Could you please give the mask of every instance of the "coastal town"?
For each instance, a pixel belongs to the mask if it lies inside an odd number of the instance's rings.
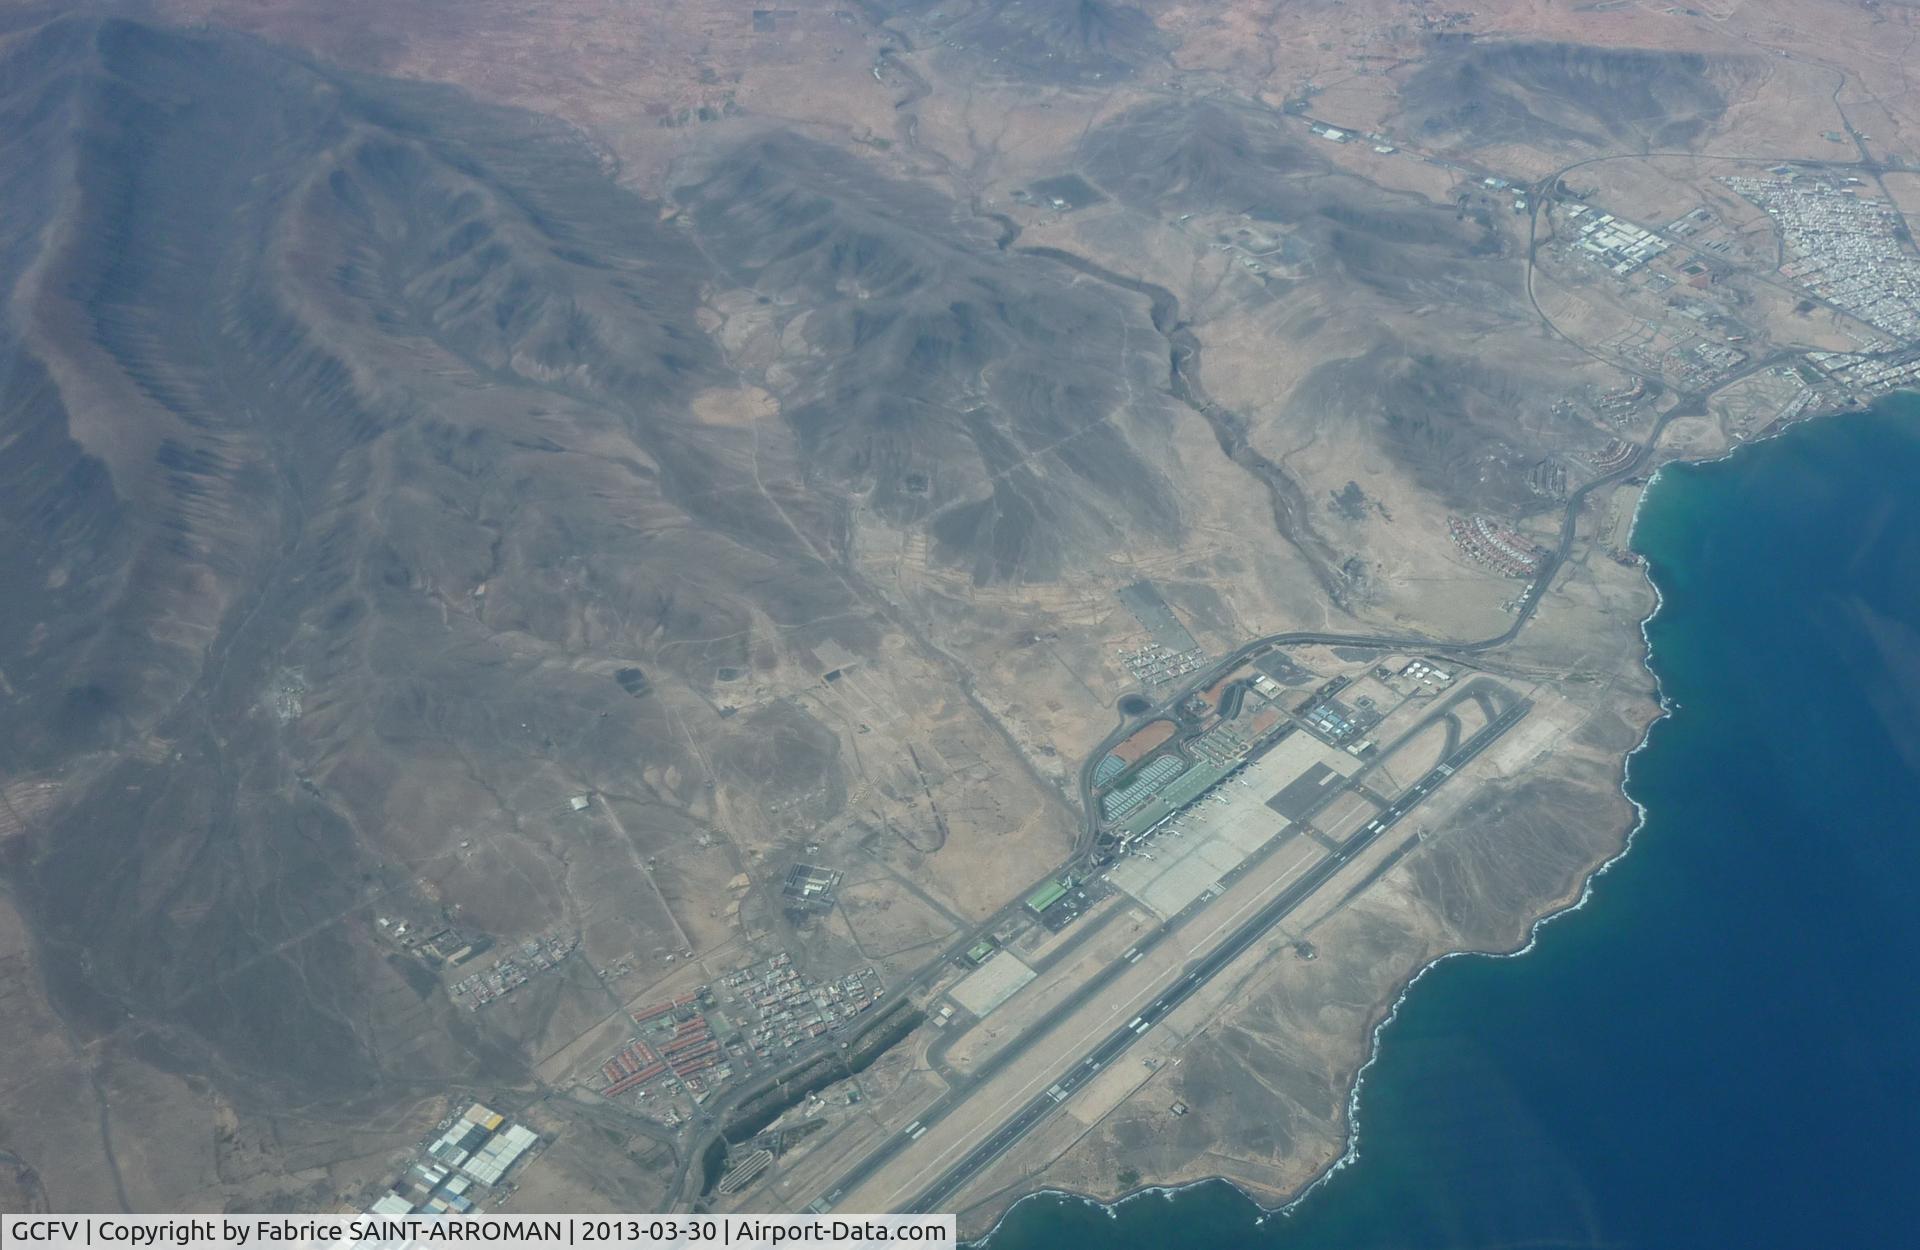
[[[1819,298],[1886,334],[1886,346],[1920,339],[1920,259],[1903,216],[1893,202],[1872,195],[1865,181],[1857,176],[1775,167],[1767,177],[1728,176],[1725,184],[1764,209],[1775,222],[1787,259],[1777,272]]]
[[[1407,814],[1427,790],[1418,786],[1397,804],[1374,796],[1365,779],[1386,772],[1381,737],[1456,681],[1450,666],[1417,655],[1325,682],[1298,699],[1288,693],[1307,673],[1285,655],[1223,674],[1152,582],[1140,580],[1119,593],[1145,637],[1117,651],[1122,669],[1154,698],[1177,686],[1178,720],[1151,720],[1088,766],[1101,854],[1057,872],[935,974],[917,979],[910,1006],[940,1032],[939,1055],[967,1054],[973,1033],[1030,1001],[1073,993],[1077,979],[1049,977],[1048,944],[1132,906],[1164,919],[1198,914],[1275,854],[1290,827],[1355,853]],[[1548,252],[1572,273],[1585,266],[1643,315],[1643,327],[1610,345],[1634,372],[1613,389],[1563,400],[1566,412],[1589,411],[1623,432],[1581,457],[1576,470],[1599,478],[1627,471],[1643,450],[1633,435],[1669,385],[1713,390],[1748,372],[1762,346],[1728,294],[1743,261],[1719,214],[1702,206],[1655,226],[1521,180],[1488,175],[1476,183],[1510,202],[1515,216],[1559,223]],[[1761,174],[1724,176],[1723,185],[1765,210],[1778,233],[1783,260],[1775,275],[1859,324],[1857,352],[1811,351],[1756,375],[1735,427],[1742,437],[1780,427],[1845,395],[1869,396],[1920,378],[1920,266],[1895,206],[1863,193],[1860,178],[1779,166]],[[631,1031],[586,1080],[598,1096],[675,1132],[696,1131],[718,1095],[784,1066],[805,1065],[823,1040],[855,1037],[890,989],[874,966],[816,981],[782,951],[625,1014]],[[808,1093],[768,1127],[733,1145],[707,1176],[703,1202],[729,1207],[746,1202],[773,1176],[789,1187],[816,1184],[815,1209],[901,1200],[871,1187],[913,1155],[935,1117],[923,1113],[834,1183],[809,1160],[831,1160],[856,1094],[833,1106]],[[1531,585],[1553,554],[1519,519],[1474,512],[1446,517],[1446,534],[1463,559],[1501,577]],[[450,988],[474,1008],[508,994],[571,951],[566,939],[544,935]],[[792,917],[831,916],[844,871],[799,861],[787,870],[783,892]],[[933,1195],[960,1189],[1076,1088],[1070,1080],[952,1169]],[[1531,705],[1484,681],[1472,686],[1486,729],[1476,752]],[[433,1187],[430,1163],[405,1200],[453,1202]],[[1431,788],[1467,764],[1468,757],[1440,761],[1420,786]],[[1376,156],[1423,160],[1415,145],[1374,144]],[[1566,465],[1543,477],[1549,499],[1565,496]],[[1146,1030],[1172,1001],[1143,1009],[1127,1036]],[[1090,1051],[1091,1077],[1110,1061],[1106,1043]],[[1115,953],[1112,976],[1142,957],[1132,949]],[[982,1072],[1020,1065],[1011,1049]],[[1048,202],[1064,213],[1077,204],[1058,194]],[[1630,564],[1623,542],[1609,551]]]
[[[1140,3],[1136,0],[1001,0],[751,9],[716,4],[435,6],[160,0],[22,9],[0,32],[8,318],[0,321],[0,565],[0,979],[11,1076],[0,1093],[0,1209],[329,1211],[444,1222],[476,1212],[953,1213],[970,1240],[1044,1189],[1104,1202],[1216,1180],[1277,1211],[1355,1156],[1360,1081],[1410,985],[1453,955],[1522,952],[1627,850],[1675,700],[1706,706],[1652,663],[1686,619],[1676,543],[1715,539],[1718,577],[1749,572],[1727,534],[1670,502],[1831,435],[1868,446],[1920,383],[1920,100],[1908,80],[1920,9],[1870,0],[1743,6]],[[1843,542],[1815,535],[1810,472],[1761,488],[1755,583],[1770,591],[1802,509],[1815,569],[1900,572],[1895,527]],[[1818,640],[1883,658],[1906,626],[1879,597],[1821,596]],[[1639,1244],[1593,1228],[1458,1228],[1456,1241]],[[1617,1073],[1529,1046],[1559,1088],[1659,1066],[1623,1053]],[[1757,759],[1751,791],[1793,772],[1756,746],[1687,786],[1717,786]],[[1717,650],[1747,698],[1776,657],[1743,655],[1736,621]],[[1547,1150],[1537,1207],[1590,1208]],[[1758,833],[1707,848],[1724,857],[1771,849]],[[1645,1030],[1664,1062],[1702,1055]]]
[[[1118,594],[1143,634],[1117,651],[1119,665],[1139,688],[1135,711],[1162,697],[1176,716],[1149,720],[1087,765],[1098,853],[1058,870],[949,957],[908,981],[900,1006],[938,1032],[943,1071],[960,1079],[973,1043],[1052,995],[1071,996],[1086,974],[1053,975],[1050,946],[1131,909],[1169,922],[1200,914],[1265,866],[1294,830],[1349,856],[1370,845],[1532,709],[1531,699],[1480,678],[1470,686],[1481,730],[1467,754],[1440,758],[1421,782],[1392,801],[1373,791],[1405,729],[1460,716],[1458,698],[1432,703],[1457,682],[1455,664],[1403,655],[1293,691],[1314,676],[1285,652],[1223,671],[1151,580],[1139,579]],[[1476,177],[1481,190],[1507,198],[1515,217],[1558,223],[1546,253],[1569,273],[1588,271],[1642,316],[1640,327],[1608,344],[1631,371],[1624,382],[1561,400],[1563,413],[1589,412],[1622,432],[1538,475],[1546,499],[1565,498],[1569,471],[1598,479],[1625,473],[1644,456],[1636,434],[1672,386],[1745,396],[1728,429],[1749,438],[1851,396],[1866,397],[1920,379],[1917,261],[1896,207],[1861,193],[1860,179],[1783,166],[1761,175],[1727,175],[1722,184],[1765,210],[1778,232],[1783,260],[1774,276],[1854,320],[1858,351],[1810,351],[1755,371],[1765,335],[1736,316],[1740,249],[1718,213],[1699,207],[1659,225],[1643,225],[1584,199],[1508,177]],[[579,1077],[585,1090],[677,1134],[702,1132],[708,1107],[770,1072],[807,1069],[823,1043],[849,1044],[880,1018],[888,990],[903,988],[871,965],[817,980],[782,950],[624,1013],[628,1034]],[[812,1091],[786,1101],[784,1112],[725,1150],[706,1175],[700,1202],[740,1210],[772,1179],[788,1196],[811,1192],[815,1210],[904,1198],[872,1187],[916,1155],[931,1125],[972,1105],[958,1096],[898,1127],[860,1162],[836,1152],[848,1114],[869,1115],[857,1089],[830,1103]],[[1480,512],[1447,516],[1445,534],[1463,560],[1528,587],[1552,566],[1553,550],[1522,518]],[[920,1202],[960,1190],[1109,1063],[1120,1040],[1100,1040],[1085,1074],[1065,1081],[963,1159]],[[544,934],[449,987],[474,1010],[512,992],[571,953],[571,938]],[[786,868],[781,897],[795,922],[833,915],[845,868],[799,861]],[[453,1202],[432,1163],[412,1179],[405,1202]],[[1123,1034],[1136,1038],[1179,1001],[1148,1003]],[[1021,1070],[1017,1049],[983,1049],[997,1058],[979,1071]],[[1139,947],[1114,951],[1105,982],[1143,957]],[[1416,146],[1377,142],[1375,156],[1423,160]],[[1636,562],[1621,537],[1607,550],[1621,564]],[[1047,201],[1064,213],[1077,203],[1058,194]],[[1519,594],[1502,606],[1517,613],[1528,601]]]

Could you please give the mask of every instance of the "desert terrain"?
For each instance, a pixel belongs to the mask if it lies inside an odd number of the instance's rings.
[[[1216,1174],[1279,1204],[1344,1153],[1351,1084],[1399,990],[1440,955],[1515,949],[1625,843],[1621,764],[1657,711],[1637,629],[1653,598],[1630,547],[1633,506],[1651,473],[1920,379],[1920,119],[1910,84],[1915,8],[1821,0],[1720,6],[1017,0],[857,0],[844,4],[172,0],[70,5],[0,4],[0,583],[0,967],[11,1061],[0,1089],[0,1206],[56,1210],[366,1209],[465,1106],[496,1107],[541,1145],[481,1197],[488,1209],[787,1210],[945,1204],[973,1232],[1041,1186],[1103,1196]],[[1183,789],[1199,770],[1249,823],[1190,871],[1159,820],[1215,804]],[[1109,983],[1158,1015],[1066,1088],[1128,1013],[1052,1006]],[[1315,767],[1327,806],[1282,799]]]

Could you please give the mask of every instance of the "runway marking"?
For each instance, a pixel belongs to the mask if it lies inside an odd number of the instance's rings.
[[[1275,889],[1283,886],[1305,869],[1325,857],[1323,853],[1311,854],[1301,860],[1284,876],[1274,881],[1211,930],[1195,946],[1205,946],[1223,928],[1237,920],[1249,910],[1258,905]]]
[[[1277,888],[1282,888],[1303,870],[1325,857],[1317,854],[1305,857],[1283,876],[1270,883],[1212,930],[1199,942],[1189,947],[1187,956],[1167,974],[1175,983],[1185,974],[1187,962],[1193,958],[1204,958],[1210,951],[1209,942],[1221,930],[1261,903]],[[1012,1103],[1029,1101],[1028,1092],[1043,1081],[1052,1082],[1049,1071],[1032,1078],[992,1109],[986,1141],[1005,1127],[1003,1114]],[[927,1172],[941,1165],[956,1151],[968,1147],[962,1140],[949,1145],[886,1198],[883,1209],[890,1209],[901,1194],[916,1187]],[[1128,1003],[1114,1007],[1092,1026],[1091,1032],[1080,1034],[1083,1042],[1094,1033],[1100,1033],[1122,1011],[1130,1009]],[[1163,989],[1157,977],[1142,993],[1148,997],[1156,996]],[[1141,996],[1137,995],[1131,1001],[1137,1004]]]
[[[1204,963],[1218,952],[1218,948],[1209,948],[1205,945],[1224,927],[1238,918],[1276,888],[1291,880],[1303,869],[1308,866],[1308,860],[1302,860],[1285,876],[1265,886],[1253,899],[1208,933],[1203,941],[1189,947],[1180,968],[1188,968],[1195,962]],[[1460,760],[1462,764],[1469,762],[1525,715],[1528,707],[1511,708],[1484,727],[1466,747],[1448,758]],[[1453,769],[1449,766],[1447,771],[1437,777],[1430,773],[1423,781],[1423,785],[1411,802],[1403,800],[1387,807],[1369,828],[1369,832],[1376,837],[1387,827],[1394,824],[1425,796],[1425,789],[1430,785],[1437,785],[1440,778],[1452,775]],[[1013,1126],[1002,1117],[1006,1108],[1021,1097],[1045,1076],[1030,1080],[993,1110],[994,1120],[987,1121],[991,1131],[974,1146],[975,1150],[992,1145]],[[915,1185],[934,1167],[940,1164],[962,1146],[956,1144],[948,1147],[929,1164],[910,1178],[909,1185]],[[996,1158],[1039,1122],[1037,1118],[1031,1120],[1003,1145],[996,1148],[992,1157]],[[1317,856],[1308,857],[1316,862],[1343,865],[1348,862],[1349,854],[1345,851],[1332,856],[1330,860]],[[982,1168],[994,1161],[988,1158],[957,1181],[955,1185],[964,1185]],[[1235,960],[1251,948],[1251,943],[1266,934],[1264,929],[1249,939],[1249,943],[1233,956]],[[1182,984],[1198,983],[1202,978],[1198,972],[1187,971]],[[1340,871],[1337,865],[1314,889],[1325,885]],[[1105,1024],[1116,1016],[1121,1008],[1115,1008],[1095,1028]],[[888,1200],[889,1206],[908,1186],[904,1186],[890,1195]],[[1098,1070],[1099,1064],[1092,1058],[1087,1058],[1084,1065]],[[1063,1091],[1067,1097],[1084,1085],[1076,1085],[1073,1091]],[[1315,891],[1310,892],[1295,902],[1296,906]],[[1226,963],[1214,969],[1215,974],[1224,969]],[[1195,955],[1191,952],[1197,949],[1204,950],[1203,954]],[[1146,1011],[1152,1011],[1154,1006],[1163,1004],[1150,1004]],[[1192,905],[1180,914],[1185,915]],[[1061,1089],[1057,1082],[1053,1089]],[[1056,1097],[1055,1102],[1064,1100]],[[1153,993],[1151,985],[1148,992]],[[998,1127],[993,1127],[997,1120]]]

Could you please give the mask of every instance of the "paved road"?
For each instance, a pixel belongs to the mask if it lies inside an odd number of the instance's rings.
[[[1342,850],[1321,861],[1194,965],[1136,1017],[1109,1035],[1045,1092],[1035,1098],[952,1167],[906,1209],[910,1214],[932,1211],[1040,1123],[1071,1094],[1101,1072],[1150,1029],[1261,938],[1349,862],[1399,823],[1408,813],[1525,715],[1532,704],[1518,699],[1345,843]],[[883,1153],[890,1155],[911,1139],[903,1139]]]
[[[1151,1026],[1262,935],[1344,865],[1392,827],[1412,808],[1525,714],[1529,704],[1514,704],[1423,778],[1335,854],[1309,872],[1158,998],[1140,1017],[1109,1036],[1047,1092],[1035,1099],[946,1173],[910,1207],[914,1212],[931,1210],[1021,1138],[1067,1096],[1107,1066]],[[1094,852],[1099,824],[1092,796],[1092,771],[1110,750],[1147,721],[1168,713],[1181,699],[1249,660],[1279,647],[1314,644],[1392,650],[1409,649],[1462,658],[1510,644],[1530,621],[1572,549],[1580,513],[1592,493],[1641,473],[1655,454],[1665,426],[1677,417],[1703,411],[1709,395],[1734,381],[1781,362],[1795,354],[1777,353],[1751,363],[1706,391],[1680,394],[1680,403],[1657,418],[1647,439],[1626,463],[1577,487],[1567,498],[1557,542],[1527,590],[1511,623],[1500,633],[1484,639],[1452,641],[1417,635],[1368,635],[1299,631],[1256,638],[1182,685],[1171,698],[1120,725],[1088,756],[1080,777],[1080,799],[1088,821],[1071,870]],[[1582,161],[1559,170],[1536,187],[1530,219],[1528,292],[1531,299],[1540,207],[1561,175],[1590,162]],[[902,1137],[861,1166],[861,1180],[911,1139]],[[1456,721],[1449,744],[1458,739]]]
[[[1351,861],[1394,827],[1405,815],[1527,713],[1531,702],[1516,697],[1486,726],[1415,783],[1381,813],[1264,906],[1221,943],[1199,959],[1133,1019],[1100,1042],[1045,1093],[1039,1095],[948,1170],[907,1209],[916,1212],[931,1210],[1038,1124],[1069,1095],[1101,1071],[1165,1015],[1177,1007],[1270,930]],[[1077,988],[1025,1032],[1022,1041],[998,1051],[965,1082],[934,1103],[923,1115],[849,1171],[821,1200],[823,1210],[861,1184],[960,1105],[974,1089],[1017,1060],[1034,1039],[1041,1038],[1071,1016],[1133,964],[1132,959],[1120,959]],[[1202,908],[1196,905],[1150,933],[1133,948],[1144,955]],[[1459,699],[1482,697],[1465,688],[1433,714],[1444,717]],[[1330,793],[1317,808],[1337,797]]]
[[[978,1085],[992,1078],[1017,1058],[1025,1046],[1046,1035],[1103,990],[1132,965],[1203,910],[1207,900],[1197,900],[1144,935],[1131,947],[1130,958],[1116,960],[1057,1002],[1023,1032],[1020,1041],[1004,1047],[965,1076],[952,1078],[952,1087],[914,1123],[923,1127],[939,1122]],[[822,1200],[830,1203],[862,1183],[890,1159],[895,1150],[911,1138],[904,1133],[847,1172]],[[1369,763],[1345,785],[1328,788],[1305,810],[1297,823],[1303,827],[1376,765]],[[1418,733],[1436,720],[1450,717],[1450,709],[1472,693],[1464,688],[1447,699],[1409,733]],[[1090,932],[1072,940],[1037,970],[1044,972],[1090,936]],[[1234,871],[1239,875],[1292,840],[1283,838]],[[944,1037],[928,1054],[937,1066],[953,1039]]]
[[[1682,403],[1657,418],[1647,440],[1624,465],[1577,488],[1566,501],[1558,543],[1525,594],[1511,624],[1499,634],[1485,639],[1458,641],[1411,634],[1374,634],[1297,631],[1258,637],[1199,674],[1165,702],[1121,724],[1087,757],[1079,776],[1079,796],[1085,823],[1072,858],[1022,890],[999,912],[956,941],[907,980],[892,987],[902,998],[933,979],[957,956],[1019,909],[1020,901],[1046,881],[1064,873],[1083,874],[1096,849],[1100,823],[1092,795],[1092,772],[1102,758],[1146,721],[1165,714],[1192,691],[1202,689],[1247,660],[1279,648],[1300,644],[1417,651],[1443,656],[1462,657],[1494,650],[1512,642],[1527,624],[1570,553],[1580,512],[1592,492],[1640,473],[1654,454],[1665,426],[1676,417],[1704,410],[1706,394],[1682,397]],[[790,1058],[782,1068],[701,1108],[699,1124],[716,1127],[739,1106],[789,1078],[837,1047],[849,1045],[879,1021],[877,1017],[859,1022],[844,1038],[826,1040]],[[689,1171],[704,1149],[707,1135],[702,1132],[685,1152],[671,1190],[675,1203],[684,1195]],[[1153,299],[1155,324],[1176,319],[1178,305],[1166,291],[1139,282],[1134,286]],[[1537,188],[1530,226],[1528,282],[1531,287],[1534,254],[1538,247],[1538,210],[1543,196]],[[1715,389],[1776,363],[1788,354],[1779,353],[1722,380]],[[1602,157],[1565,166],[1543,181],[1542,188],[1551,188],[1561,175]],[[1176,385],[1184,375],[1175,369]]]
[[[1073,858],[1021,891],[1007,907],[961,938],[896,989],[903,995],[937,977],[950,960],[1011,915],[1030,891],[1058,874],[1083,872],[1098,842],[1099,822],[1092,796],[1092,771],[1111,749],[1148,720],[1164,715],[1195,689],[1203,689],[1232,668],[1268,651],[1299,644],[1417,651],[1458,659],[1495,650],[1512,642],[1532,619],[1545,593],[1572,551],[1578,519],[1587,498],[1595,491],[1640,474],[1655,455],[1664,429],[1675,418],[1704,412],[1708,397],[1732,383],[1800,354],[1779,351],[1716,381],[1710,390],[1679,394],[1679,403],[1656,418],[1646,440],[1625,464],[1580,486],[1570,494],[1564,509],[1558,542],[1529,587],[1509,627],[1493,637],[1474,640],[1450,640],[1415,634],[1374,634],[1297,631],[1256,638],[1182,685],[1176,694],[1142,715],[1125,721],[1088,755],[1079,779],[1080,802],[1087,819]],[[878,1020],[862,1021],[846,1038],[822,1040],[818,1047],[792,1057],[782,1069],[703,1108],[702,1124],[718,1124],[736,1106],[761,1094],[838,1046],[849,1044]],[[1535,185],[1530,200],[1527,285],[1530,299],[1538,249],[1540,214],[1561,177],[1573,170],[1607,161],[1682,153],[1612,154],[1584,159],[1558,169]],[[1733,160],[1775,160],[1812,167],[1839,168],[1852,163],[1729,153],[1693,154]],[[1155,324],[1174,318],[1177,302],[1169,310],[1159,301],[1172,295],[1139,283],[1135,288],[1155,299]],[[671,1193],[682,1195],[686,1174],[704,1141],[696,1141],[685,1154]],[[999,242],[1004,250],[1018,234],[1018,227],[1002,216],[995,217],[1011,232]],[[1876,174],[1883,167],[1863,161],[1860,167]],[[1541,312],[1543,322],[1552,333],[1561,333]],[[1469,164],[1456,167],[1484,174]],[[892,68],[905,69],[899,61],[891,60]]]

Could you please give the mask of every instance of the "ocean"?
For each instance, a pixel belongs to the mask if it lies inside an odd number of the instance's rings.
[[[1354,1250],[1456,1247],[1873,1247],[1920,1243],[1920,600],[1920,396],[1896,396],[1867,413],[1809,422],[1717,462],[1665,468],[1644,501],[1635,538],[1664,602],[1646,630],[1669,711],[1631,762],[1626,788],[1646,813],[1630,852],[1595,882],[1587,905],[1544,926],[1521,958],[1447,960],[1420,980],[1384,1032],[1359,1102],[1359,1156],[1286,1213],[1266,1215],[1224,1183],[1140,1196],[1111,1209],[1046,1194],[1018,1205],[990,1238],[991,1250],[1059,1250],[1088,1246]]]

